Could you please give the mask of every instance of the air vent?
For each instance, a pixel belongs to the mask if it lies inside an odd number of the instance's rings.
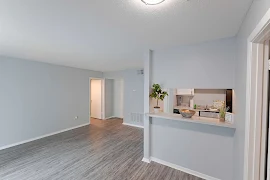
[[[143,122],[144,114],[142,113],[133,113],[129,114],[132,116],[130,118],[132,122],[134,122],[138,123],[143,124]]]

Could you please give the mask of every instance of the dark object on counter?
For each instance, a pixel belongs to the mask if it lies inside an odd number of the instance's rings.
[[[174,109],[173,112],[175,114],[180,114],[180,113],[179,109]]]
[[[230,107],[229,108],[228,112],[232,113],[233,105],[232,106],[233,102],[232,101],[233,93],[232,89],[227,89],[226,92],[226,107]]]

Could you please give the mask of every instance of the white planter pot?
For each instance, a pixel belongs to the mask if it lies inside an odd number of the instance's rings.
[[[154,113],[159,113],[160,111],[160,107],[156,108],[154,108]]]

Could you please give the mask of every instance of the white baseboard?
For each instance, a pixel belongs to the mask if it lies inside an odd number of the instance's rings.
[[[179,170],[183,172],[187,173],[191,175],[193,175],[200,178],[208,180],[220,180],[220,179],[212,177],[196,171],[186,168],[182,167],[172,163],[162,160],[159,159],[154,157],[152,157],[151,156],[150,161],[153,161],[160,164],[170,167],[174,169]]]
[[[105,120],[109,120],[107,119],[115,118],[115,116],[110,116],[112,117],[105,117],[104,121]]]
[[[113,116],[109,117],[108,117],[103,120],[107,120],[112,118],[116,118],[123,119],[123,117]]]
[[[143,126],[139,125],[132,124],[128,123],[123,123],[121,124],[134,127],[141,128],[145,128]]]
[[[73,127],[62,130],[55,132],[51,133],[41,136],[34,138],[29,139],[24,141],[19,142],[5,146],[0,147],[0,150],[2,150],[12,147],[23,144],[33,141],[47,137],[61,133],[67,131],[74,129],[75,129],[85,126],[89,125],[90,124],[88,121],[88,123]]]
[[[115,118],[124,119],[123,117],[115,116],[114,115]]]
[[[152,162],[151,161],[151,159],[145,158],[143,158],[142,161],[148,163]]]

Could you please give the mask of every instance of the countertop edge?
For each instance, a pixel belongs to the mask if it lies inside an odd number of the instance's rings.
[[[198,117],[194,116],[191,118],[185,118],[178,114],[162,113],[148,113],[147,116],[156,118],[160,118],[164,119],[180,121],[185,122],[200,124],[206,125],[210,125],[214,126],[227,128],[236,129],[235,125],[233,124],[228,123],[224,122],[220,122],[218,119],[202,117]]]

